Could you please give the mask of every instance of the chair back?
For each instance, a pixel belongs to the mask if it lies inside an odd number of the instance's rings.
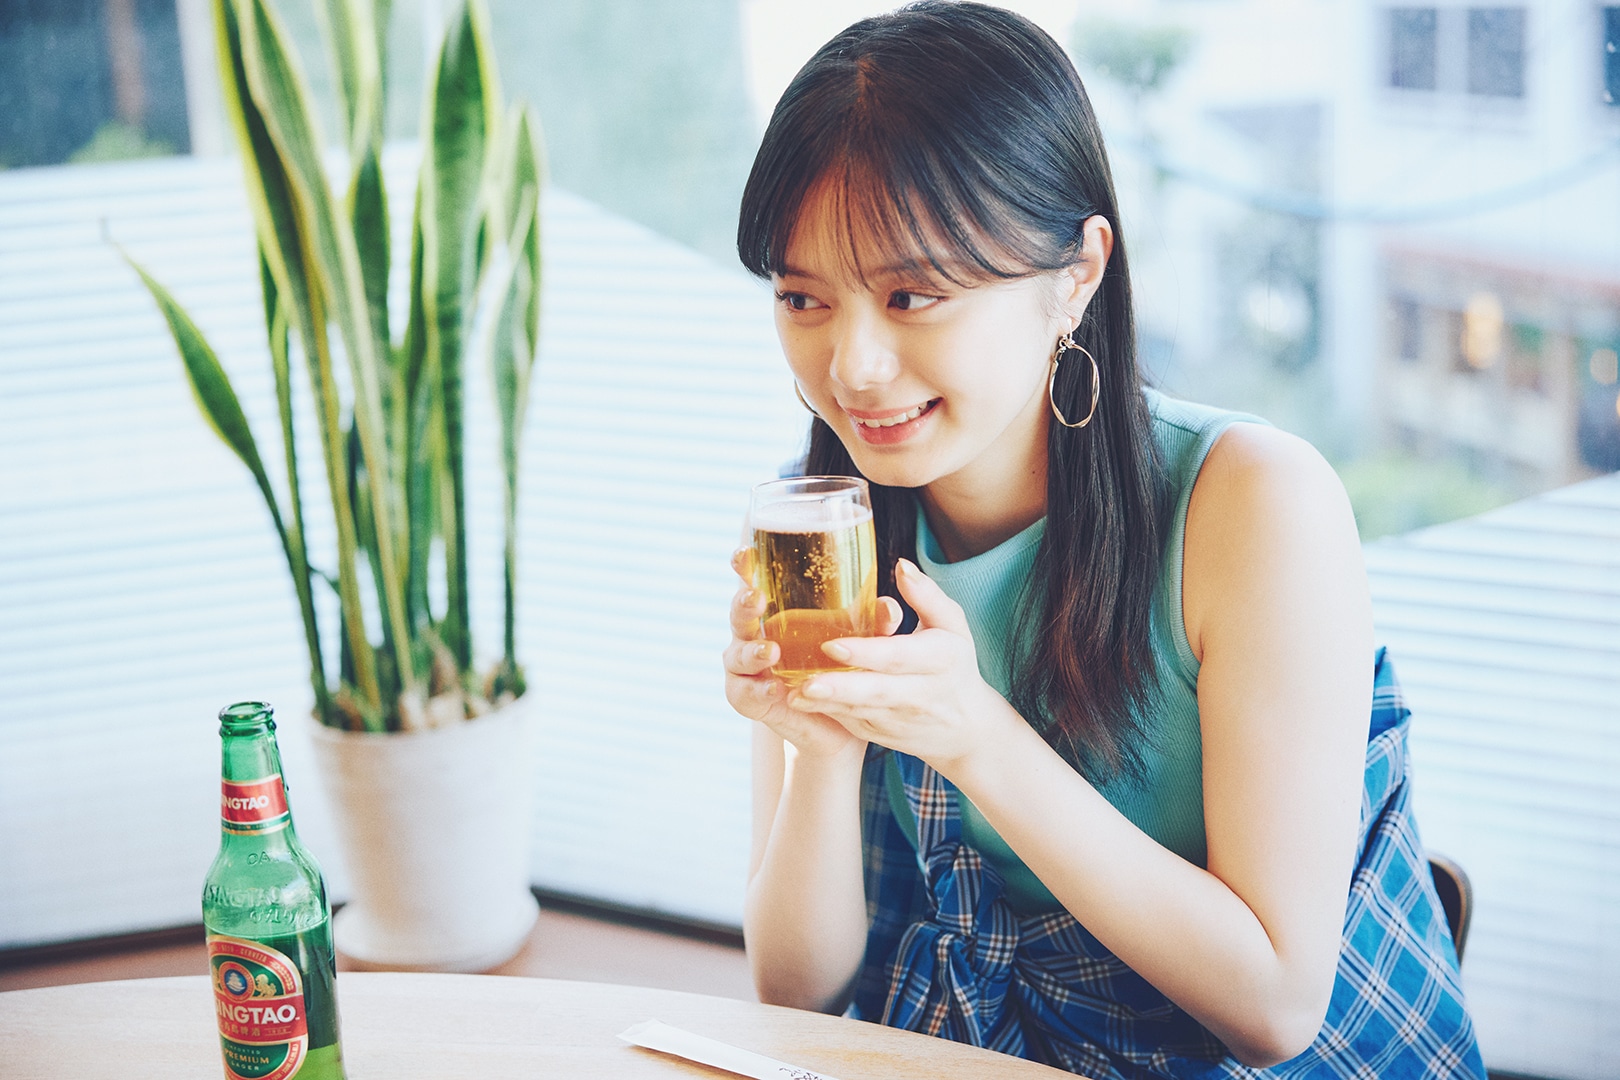
[[[1428,856],[1431,875],[1442,906],[1460,965],[1472,915],[1473,897],[1471,884],[1464,869],[1453,860],[1441,854],[1430,852]]]

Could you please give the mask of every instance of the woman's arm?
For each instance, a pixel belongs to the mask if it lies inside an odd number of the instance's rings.
[[[744,910],[745,941],[757,991],[762,1002],[830,1012],[841,1011],[848,1001],[863,956],[867,929],[860,822],[860,784],[866,744],[829,717],[785,707],[786,690],[770,673],[780,649],[759,635],[764,597],[748,585],[747,551],[734,564],[744,580],[731,609],[732,640],[724,656],[728,700],[740,714],[758,721],[753,732],[753,820],[749,877]],[[886,598],[880,602],[879,632],[892,633],[901,618],[897,604]]]
[[[1055,896],[1124,961],[1216,1033],[1241,1060],[1253,1065],[1275,1064],[1304,1050],[1323,1023],[1332,989],[1358,829],[1362,771],[1371,699],[1371,610],[1354,520],[1335,474],[1306,443],[1270,429],[1243,424],[1228,430],[1210,454],[1195,487],[1186,530],[1183,609],[1190,643],[1201,662],[1198,683],[1208,869],[1199,869],[1152,842],[1029,733],[1019,754],[963,764],[959,784]]]
[[[756,988],[762,1002],[835,1013],[846,1007],[864,952],[867,924],[862,868],[860,812],[860,778],[866,743],[851,740],[845,749],[832,758],[809,756],[760,724],[753,736],[753,840],[744,916],[745,941]]]
[[[899,576],[924,624],[948,636],[913,635],[914,643],[844,641],[861,672],[811,690],[813,701],[862,737],[923,757],[960,787],[1057,899],[1120,958],[1217,1035],[1241,1061],[1261,1067],[1303,1051],[1319,1030],[1331,995],[1358,827],[1362,768],[1371,696],[1372,635],[1369,602],[1353,518],[1335,474],[1306,443],[1270,429],[1241,424],[1229,430],[1210,454],[1195,488],[1187,524],[1183,606],[1190,642],[1198,655],[1208,869],[1197,867],[1159,845],[1123,816],[1063,760],[990,687],[965,679],[960,656],[946,663],[925,653],[960,651],[960,610],[915,570]]]

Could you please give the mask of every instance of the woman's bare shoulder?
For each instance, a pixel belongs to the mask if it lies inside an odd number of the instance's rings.
[[[1229,426],[1211,449],[1196,480],[1187,514],[1183,579],[1183,605],[1190,645],[1202,660],[1201,637],[1214,620],[1229,622],[1251,604],[1308,603],[1313,588],[1300,588],[1313,581],[1327,589],[1342,588],[1363,577],[1358,534],[1348,498],[1333,468],[1308,441],[1278,429],[1251,422]]]
[[[1277,428],[1258,423],[1240,422],[1229,426],[1215,442],[1203,464],[1195,485],[1194,497],[1217,495],[1256,497],[1343,497],[1343,488],[1331,466],[1316,448],[1306,440]]]

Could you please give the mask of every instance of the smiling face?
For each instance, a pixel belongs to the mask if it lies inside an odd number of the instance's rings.
[[[1007,499],[1044,504],[1050,360],[1057,337],[1074,327],[1093,288],[1082,268],[962,285],[945,279],[915,252],[883,250],[868,230],[846,230],[842,203],[827,185],[818,185],[805,201],[773,283],[777,293],[776,324],[786,357],[806,399],[838,435],[862,473],[878,484],[927,489],[930,503],[960,499]]]

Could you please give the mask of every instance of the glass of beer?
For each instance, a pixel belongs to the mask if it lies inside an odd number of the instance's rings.
[[[842,637],[870,636],[875,630],[877,592],[875,538],[870,497],[866,481],[855,477],[813,476],[778,480],[758,485],[752,490],[748,523],[751,536],[754,584],[768,600],[761,627],[766,638],[777,643],[781,653],[772,673],[793,685],[820,671],[848,670],[822,652],[822,643]]]

